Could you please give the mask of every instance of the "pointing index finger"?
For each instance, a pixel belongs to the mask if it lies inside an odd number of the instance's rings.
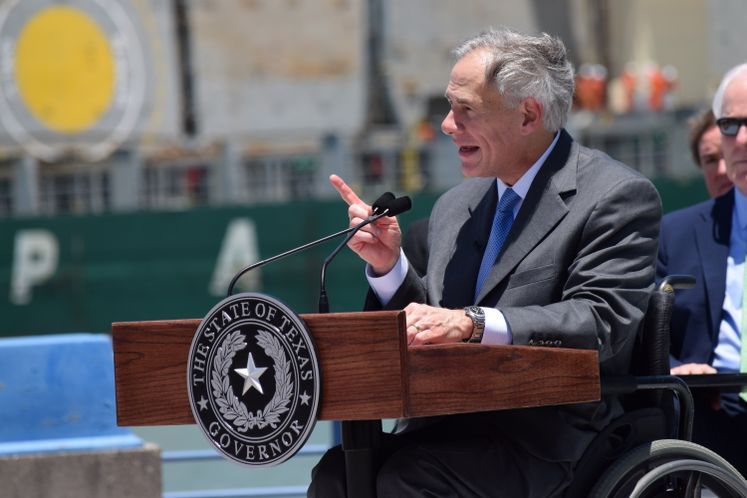
[[[365,204],[349,186],[345,183],[343,179],[338,176],[333,174],[329,178],[331,185],[337,190],[341,197],[349,206],[355,204]]]

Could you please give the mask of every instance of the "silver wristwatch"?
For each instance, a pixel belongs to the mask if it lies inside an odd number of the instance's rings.
[[[473,324],[472,335],[465,341],[473,343],[480,343],[483,336],[485,325],[485,317],[484,310],[478,306],[469,306],[464,308],[465,315],[471,319]]]

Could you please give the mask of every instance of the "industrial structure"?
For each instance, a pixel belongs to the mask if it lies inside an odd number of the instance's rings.
[[[1,0],[0,5],[0,281],[4,288],[0,302],[0,335],[106,329],[115,320],[199,316],[222,295],[231,276],[242,266],[338,229],[347,222],[326,176],[338,172],[372,199],[385,189],[411,193],[416,207],[402,222],[427,214],[435,196],[461,179],[454,149],[438,128],[446,109],[443,93],[452,61],[450,50],[462,39],[492,25],[507,25],[523,31],[546,31],[564,38],[579,75],[579,96],[569,127],[577,140],[602,149],[658,181],[683,181],[698,174],[687,155],[684,119],[708,102],[714,85],[727,68],[742,61],[746,34],[739,24],[747,13],[747,3],[730,0],[556,0],[435,2],[428,0],[241,0]],[[242,279],[242,286],[273,293],[301,311],[313,311],[317,266],[325,251],[321,249]],[[342,258],[339,264],[350,268],[336,276],[342,296],[331,303],[344,310],[359,308],[355,260]]]

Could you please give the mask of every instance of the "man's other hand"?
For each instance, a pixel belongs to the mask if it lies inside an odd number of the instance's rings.
[[[455,310],[434,307],[416,303],[412,303],[405,307],[408,345],[415,345],[449,343],[460,342],[471,337],[473,326],[472,320],[466,316],[463,309]]]
[[[683,364],[673,368],[669,371],[673,375],[688,375],[711,374],[716,374],[717,370],[710,365],[707,364],[689,363],[687,364]]]

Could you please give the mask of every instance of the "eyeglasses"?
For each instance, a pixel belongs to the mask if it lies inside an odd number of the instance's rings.
[[[741,126],[743,125],[747,126],[747,118],[742,118],[727,117],[716,120],[716,123],[722,135],[727,136],[736,136],[738,133]]]

